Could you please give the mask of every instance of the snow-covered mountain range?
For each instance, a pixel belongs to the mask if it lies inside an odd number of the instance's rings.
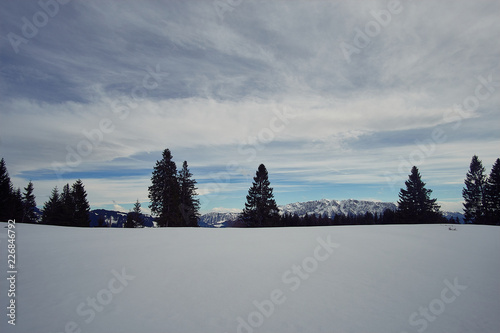
[[[296,214],[300,217],[307,215],[325,216],[332,218],[338,214],[342,214],[352,216],[363,215],[368,212],[374,214],[381,214],[388,209],[394,211],[398,208],[394,203],[350,199],[346,200],[321,199],[312,201],[291,203],[286,205],[279,206],[280,214]],[[200,227],[218,228],[234,226],[239,214],[232,212],[210,212],[201,216],[198,223]],[[106,210],[93,210],[90,217],[92,226],[97,225],[97,221],[99,217],[104,217],[107,226],[111,224],[114,227],[121,228],[126,220],[126,213]],[[443,212],[444,216],[448,218],[453,217],[458,217],[461,222],[463,221],[463,214],[456,212]],[[145,227],[153,227],[153,219],[150,215],[145,215]]]
[[[306,215],[326,216],[332,218],[338,214],[342,214],[352,216],[363,215],[367,212],[381,214],[387,209],[395,211],[397,207],[394,203],[388,202],[379,202],[349,199],[340,201],[328,199],[322,199],[313,201],[292,203],[283,206],[279,206],[280,212],[282,214],[288,213],[289,214],[296,214],[302,217]]]
[[[197,223],[201,227],[218,228],[232,226],[233,222],[237,220],[239,213],[221,212],[210,212],[201,216]]]
[[[387,209],[396,210],[396,204],[388,202],[380,202],[357,200],[349,199],[340,201],[328,199],[321,199],[312,201],[291,203],[283,206],[279,206],[280,214],[296,214],[300,217],[307,215],[326,216],[332,219],[336,214],[352,215],[350,216],[363,215],[367,212],[381,214]],[[238,213],[231,213],[211,212],[200,216],[199,225],[203,227],[224,227],[231,226],[233,222],[237,219]]]
[[[352,216],[363,215],[368,212],[372,214],[381,214],[388,209],[394,211],[397,209],[396,204],[391,202],[382,202],[350,199],[344,200],[321,199],[312,201],[291,203],[286,205],[279,206],[280,214],[296,214],[300,217],[307,215],[326,216],[332,219],[335,215],[340,214]],[[233,226],[239,214],[237,213],[211,212],[201,216],[199,222],[200,227],[216,227],[216,228]],[[448,218],[453,217],[459,218],[461,223],[463,220],[463,214],[456,212],[443,212],[443,215]]]

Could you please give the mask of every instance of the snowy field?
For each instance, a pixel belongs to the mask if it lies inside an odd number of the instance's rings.
[[[0,237],[2,278],[0,284],[2,309],[1,332],[43,333],[76,332],[246,332],[500,332],[500,227],[458,225],[456,232],[443,225],[321,227],[274,229],[85,229],[16,224],[16,255],[15,298],[7,297],[10,284],[8,279],[6,223],[0,223],[1,233]],[[9,299],[15,299],[15,326],[8,324]]]

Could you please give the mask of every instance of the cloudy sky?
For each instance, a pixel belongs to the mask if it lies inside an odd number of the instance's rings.
[[[0,157],[4,157],[15,187],[23,187],[32,179],[39,207],[43,206],[53,187],[83,179],[92,208],[128,210],[138,198],[147,212],[151,172],[165,147],[170,149],[179,168],[186,159],[197,182],[203,211],[241,209],[259,163],[266,165],[278,204],[319,199],[364,199],[396,202],[412,165],[418,165],[423,180],[446,210],[460,210],[461,188],[473,154],[478,154],[488,172],[500,152],[500,42],[500,1],[266,1],[254,0],[160,1],[0,1]]]

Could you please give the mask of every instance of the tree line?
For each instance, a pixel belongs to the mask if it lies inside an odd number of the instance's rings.
[[[192,174],[188,167],[187,161],[183,162],[182,169],[178,172],[171,153],[169,149],[165,149],[162,154],[162,159],[156,162],[151,179],[152,185],[148,188],[149,194],[149,198],[151,203],[149,207],[153,215],[157,215],[157,227],[198,227],[199,211],[199,201],[196,197],[196,181],[192,178]]]
[[[397,215],[397,211],[391,209],[387,209],[380,213],[375,213],[367,212],[363,214],[346,214],[340,213],[336,214],[332,217],[329,217],[325,214],[321,216],[316,214],[306,215],[301,217],[296,214],[285,213],[281,217],[281,227],[310,226],[331,226],[354,225],[375,225],[398,224],[404,223]],[[442,216],[434,223],[447,223],[458,224],[461,222],[456,218],[452,217],[448,218]],[[408,220],[406,223],[410,223]]]
[[[477,155],[474,155],[470,164],[468,173],[466,174],[465,183],[462,193],[464,200],[464,218],[467,223],[486,224],[494,225],[500,223],[500,157],[496,160],[488,178],[485,174],[485,170]]]
[[[380,214],[367,213],[360,216],[338,214],[331,218],[326,216],[306,215],[302,217],[296,215],[284,214],[280,216],[266,168],[262,163],[257,171],[247,195],[244,209],[235,224],[244,227],[269,227],[302,226],[342,225],[363,224],[390,224],[459,223],[458,218],[445,219],[435,198],[431,198],[432,190],[426,188],[417,167],[413,166],[408,179],[405,183],[405,188],[400,188],[397,211],[387,210]],[[489,177],[484,176],[484,169],[478,157],[474,156],[465,180],[465,186],[463,190],[464,206],[464,217],[466,223],[484,224],[496,225],[500,223],[500,158],[496,160]]]
[[[42,211],[42,219],[40,223],[50,225],[70,226],[81,227],[90,227],[90,206],[87,199],[87,195],[82,181],[79,178],[71,187],[67,183],[63,188],[62,193],[59,193],[57,186],[52,190],[50,198],[44,205]]]
[[[0,161],[0,221],[6,221],[15,218],[16,222],[39,223],[50,225],[85,227],[90,227],[90,208],[83,182],[79,179],[71,187],[67,183],[60,193],[58,186],[54,187],[48,200],[43,206],[41,218],[38,218],[33,184],[30,180],[23,194],[20,188],[14,189],[6,167],[3,157]],[[151,179],[152,185],[148,188],[151,212],[155,215],[158,227],[197,227],[199,216],[199,201],[196,197],[196,183],[186,161],[182,163],[182,168],[178,171],[169,149],[164,149],[162,159],[156,162]],[[124,227],[129,228],[143,227],[144,219],[139,200],[137,200],[132,211],[128,213]],[[98,227],[106,226],[105,220],[101,216],[98,220]]]
[[[20,188],[14,188],[7,171],[5,160],[2,158],[0,161],[0,221],[6,221],[14,218],[18,222],[34,223],[37,219],[36,210],[36,204],[35,197],[33,193],[34,189],[33,183],[30,180],[28,184],[24,189],[22,194]]]
[[[270,227],[332,225],[412,223],[458,223],[457,219],[445,219],[436,200],[431,198],[432,190],[426,188],[417,167],[413,166],[404,188],[400,189],[397,211],[387,210],[380,214],[367,213],[360,216],[338,214],[331,218],[325,216],[307,215],[302,217],[288,214],[280,215],[269,179],[269,175],[265,165],[260,164],[247,195],[245,206],[238,218],[237,225],[247,227]],[[199,207],[196,184],[185,160],[179,171],[169,149],[164,149],[161,159],[157,161],[152,173],[151,184],[148,188],[150,203],[149,207],[159,227],[198,227]],[[462,193],[464,200],[464,218],[466,223],[485,224],[500,224],[500,158],[496,160],[488,178],[478,157],[474,155],[465,179]],[[71,187],[67,183],[60,194],[56,185],[42,210],[41,223],[52,225],[90,227],[90,208],[83,182],[79,179]],[[22,193],[20,188],[15,189],[9,177],[3,157],[0,161],[0,220],[14,219],[21,222],[38,223],[33,184],[30,180]],[[132,211],[128,212],[125,227],[130,228],[143,227],[144,221],[139,200],[137,200]],[[105,226],[105,222],[101,217],[98,222],[98,226]]]
[[[260,164],[247,195],[245,206],[235,225],[246,227],[272,227],[305,226],[353,225],[366,224],[417,223],[446,223],[451,221],[442,216],[435,199],[429,198],[432,191],[425,188],[425,183],[423,183],[417,167],[412,168],[409,180],[405,182],[406,189],[402,189],[399,195],[398,208],[395,212],[389,209],[380,214],[373,214],[369,212],[362,215],[351,215],[337,214],[332,218],[327,216],[307,215],[300,217],[296,214],[286,214],[280,215],[268,177],[266,166]]]

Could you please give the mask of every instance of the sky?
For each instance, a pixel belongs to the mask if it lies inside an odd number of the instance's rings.
[[[163,150],[169,148],[179,169],[186,160],[197,184],[202,214],[211,211],[240,211],[258,166],[265,163],[277,204],[322,199],[352,199],[396,202],[413,165],[417,166],[425,183],[444,210],[461,211],[463,182],[473,155],[478,155],[488,173],[500,153],[500,42],[500,1],[313,1],[210,0],[206,1],[105,1],[59,0],[26,1],[0,0],[0,152],[15,187],[25,187],[30,179],[34,183],[37,205],[41,208],[53,189],[82,178],[92,210],[100,208],[129,211],[136,200],[141,202],[144,213],[149,211],[148,189],[152,171]]]

